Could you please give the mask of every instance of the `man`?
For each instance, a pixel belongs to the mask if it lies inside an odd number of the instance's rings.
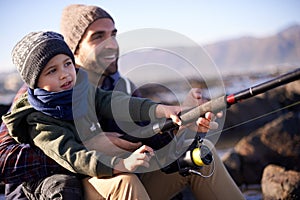
[[[106,85],[105,78],[112,74],[111,78],[116,81],[120,78],[117,72],[117,67],[118,45],[114,37],[117,31],[114,26],[114,22],[110,15],[98,7],[73,5],[66,8],[63,14],[62,20],[61,31],[64,36],[67,43],[75,54],[75,59],[78,66],[96,67],[96,72],[92,68],[86,69],[90,72],[89,76],[92,81],[96,81],[95,84]],[[191,176],[186,178],[182,177],[177,173],[173,174],[169,177],[159,171],[149,173],[142,176],[141,178],[151,198],[156,199],[156,194],[161,195],[166,199],[173,196],[189,183],[197,198],[207,198],[205,194],[213,198],[219,195],[225,200],[227,195],[224,195],[224,191],[220,191],[221,186],[217,184],[226,184],[228,193],[232,193],[232,198],[237,197],[243,198],[222,165],[220,160],[216,158],[216,170],[213,176],[210,180],[195,176]],[[99,60],[109,66],[106,71],[106,66],[99,71],[98,65],[89,64],[87,58],[91,51],[97,47],[102,41],[110,41],[103,43],[107,45],[103,54],[103,60]],[[26,160],[26,155],[31,155],[38,152],[28,145],[22,145],[27,147],[25,148],[32,151],[24,154],[17,147],[15,152],[8,151],[8,147],[2,144],[5,152],[9,155],[9,159],[3,154],[0,155],[4,158],[2,161],[9,160],[12,164],[23,156],[26,163],[32,163],[32,160]],[[112,133],[107,133],[107,135],[113,143],[123,149],[132,151],[139,147],[142,143],[133,143],[120,139],[118,134],[114,132]],[[31,168],[31,173],[41,171],[42,177],[51,175],[51,173],[58,173],[47,167],[43,169],[37,166],[48,166],[47,162],[42,162],[48,159],[40,151],[37,157],[38,162],[36,166]],[[18,176],[29,169],[24,166],[23,171],[18,171],[18,161],[15,166],[11,165],[15,173],[14,175],[24,181],[31,180]],[[156,189],[153,184],[155,184],[155,180],[161,180],[157,176],[158,173],[163,179],[167,187],[161,187]],[[207,132],[209,125],[209,120],[202,118],[197,122],[207,126],[201,126],[202,132]],[[9,169],[6,161],[0,164],[3,169],[5,176],[12,175]],[[88,148],[93,148],[94,144],[103,139],[97,138],[85,143]],[[161,190],[162,188],[169,193],[164,195]],[[174,185],[175,182],[176,188],[169,188],[170,184]],[[216,193],[211,191],[213,186],[216,187]],[[40,174],[35,174],[36,178],[41,178]],[[54,166],[55,162],[47,160]],[[11,141],[13,146],[19,145]],[[6,169],[10,174],[5,174]],[[101,73],[105,74],[99,78],[99,77]],[[6,133],[5,137],[10,139]],[[65,20],[66,15],[69,20]],[[76,19],[82,19],[78,22]],[[147,179],[152,181],[148,182]],[[54,167],[54,169],[59,169]]]
[[[105,80],[109,77],[113,80],[114,84],[122,79],[118,72],[117,57],[118,59],[119,49],[116,37],[117,31],[115,27],[114,21],[108,13],[99,7],[83,5],[70,5],[64,9],[61,21],[61,32],[64,36],[65,40],[75,55],[76,64],[80,67],[84,67],[91,74],[90,77],[94,77],[94,82],[105,88],[106,84]],[[206,179],[196,175],[184,177],[178,173],[168,174],[163,174],[160,170],[143,174],[141,175],[141,179],[151,199],[169,199],[178,193],[186,186],[190,186],[194,194],[197,199],[243,199],[243,196],[231,178],[228,174],[214,150],[215,157],[215,172],[212,177]],[[206,132],[209,130],[210,117],[207,119],[201,118],[196,122],[201,125],[199,131]],[[97,55],[96,59],[90,55]],[[226,189],[221,185],[226,184]],[[99,79],[99,74],[103,75]],[[110,126],[111,129],[116,126]]]

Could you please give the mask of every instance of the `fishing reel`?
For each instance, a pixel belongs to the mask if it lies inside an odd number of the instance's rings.
[[[169,165],[163,168],[162,167],[162,171],[168,174],[176,172],[179,172],[182,176],[186,176],[191,174],[195,174],[199,175],[203,177],[209,177],[213,174],[214,170],[214,166],[213,164],[213,169],[209,175],[204,175],[200,172],[199,171],[202,167],[206,165],[210,165],[213,161],[213,155],[209,148],[205,145],[203,144],[203,140],[200,136],[196,136],[195,140],[192,143],[189,147],[187,151],[178,159]]]
[[[203,140],[200,133],[193,137],[193,141],[188,147],[186,151],[182,155],[180,154],[179,158],[172,162],[166,166],[164,164],[166,161],[178,157],[176,152],[174,158],[174,153],[176,150],[176,145],[171,148],[170,149],[172,156],[166,158],[166,154],[155,155],[155,161],[163,172],[168,174],[178,172],[183,176],[191,175],[191,173],[199,175],[203,177],[209,177],[213,174],[214,170],[214,165],[209,175],[203,175],[198,171],[204,166],[210,165],[213,161],[213,155],[209,148],[203,143]],[[150,130],[146,129],[143,129],[136,131],[135,135],[141,135],[148,136],[149,138],[141,139],[137,137],[126,134],[126,135],[121,136],[121,138],[131,142],[135,142],[142,141],[142,143],[153,148],[155,150],[161,149],[166,145],[172,140],[176,142],[174,139],[174,134],[172,131],[178,128],[170,119],[166,121],[160,121],[152,126],[151,126]],[[152,134],[151,138],[148,133]]]

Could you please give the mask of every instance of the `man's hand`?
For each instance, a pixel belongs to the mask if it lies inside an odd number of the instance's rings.
[[[122,154],[128,152],[132,152],[139,148],[142,144],[141,142],[136,143],[130,142],[120,138],[121,134],[114,132],[103,132],[84,142],[83,144],[89,149],[96,150],[104,153],[108,155],[114,156]]]
[[[171,118],[173,122],[179,125],[181,125],[181,121],[178,116],[178,115],[181,111],[181,110],[180,106],[171,106],[160,104],[156,106],[156,117],[159,118]]]
[[[160,118],[164,117],[167,118],[171,118],[173,122],[180,126],[182,122],[178,116],[178,115],[181,111],[186,109],[195,107],[200,105],[208,101],[202,98],[201,89],[197,88],[192,88],[189,92],[187,96],[182,105],[183,109],[182,110],[180,106],[171,106],[159,104],[156,108],[156,117]],[[181,129],[185,127],[188,127],[194,131],[199,132],[203,132],[203,133],[207,132],[211,129],[214,129],[213,130],[218,128],[218,124],[216,121],[215,123],[216,117],[221,117],[223,113],[214,114],[211,112],[207,112],[203,117],[199,117],[196,121],[196,123],[192,123],[180,128]]]
[[[202,90],[199,88],[192,88],[187,95],[185,99],[182,104],[183,107],[189,108],[198,106],[202,104],[208,100],[203,99],[202,94]]]
[[[197,129],[194,128],[195,131],[205,133],[209,131],[209,130],[213,130],[217,129],[219,125],[217,124],[219,123],[215,122],[216,116],[211,112],[207,112],[206,114],[205,112],[205,117],[201,117],[197,119],[196,123],[197,127]]]
[[[222,113],[217,113],[216,115],[211,112],[206,112],[208,113],[205,113],[204,117],[199,117],[196,122],[195,124],[191,124],[186,127],[188,127],[193,130],[193,131],[206,133],[207,132],[211,129],[214,130],[218,128],[218,123],[216,122],[215,121],[217,117],[221,117],[222,115]],[[188,108],[192,108],[198,106],[199,106],[207,101],[207,100],[202,98],[202,90],[199,88],[192,88],[189,92],[187,96],[182,105],[183,107]]]

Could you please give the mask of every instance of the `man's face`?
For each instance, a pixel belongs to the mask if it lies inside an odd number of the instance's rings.
[[[83,36],[78,49],[75,53],[76,62],[84,68],[95,72],[101,74],[109,75],[115,73],[117,70],[117,62],[119,54],[119,48],[117,43],[116,38],[117,31],[114,24],[112,20],[108,18],[102,18],[93,22],[87,29]]]

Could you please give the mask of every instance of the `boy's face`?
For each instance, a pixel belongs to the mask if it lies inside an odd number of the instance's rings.
[[[117,30],[112,20],[108,18],[103,18],[99,19],[90,24],[90,26],[86,30],[80,42],[79,47],[75,54],[76,62],[82,66],[82,67],[95,72],[102,74],[103,73],[107,75],[115,73],[117,70],[117,61],[119,54],[119,47],[116,38]]]
[[[76,82],[76,74],[75,67],[70,57],[64,54],[57,54],[59,55],[54,56],[46,65],[39,77],[37,86],[40,88],[50,92],[59,92],[71,89],[73,88]]]

